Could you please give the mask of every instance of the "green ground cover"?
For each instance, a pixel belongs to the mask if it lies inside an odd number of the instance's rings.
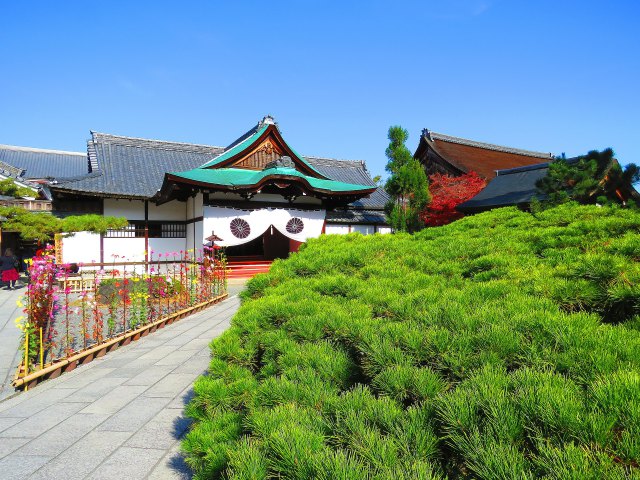
[[[614,208],[565,205],[534,215],[507,207],[413,235],[373,236],[321,236],[287,260],[275,262],[269,274],[256,277],[248,284],[243,305],[226,333],[212,343],[213,356],[208,375],[198,378],[187,412],[195,421],[182,446],[198,478],[258,479],[262,478],[379,479],[501,478],[616,479],[640,477],[640,213]]]

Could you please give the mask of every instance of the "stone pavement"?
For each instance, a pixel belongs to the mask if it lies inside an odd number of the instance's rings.
[[[14,394],[14,390],[11,385],[17,368],[21,361],[21,353],[19,349],[21,332],[15,325],[14,320],[18,317],[22,315],[22,309],[17,306],[16,302],[21,296],[25,294],[25,287],[22,287],[17,290],[11,291],[0,289],[0,397],[0,401]]]
[[[191,316],[56,379],[47,381],[29,391],[0,402],[0,477],[4,480],[29,478],[38,479],[134,479],[138,478],[161,479],[182,479],[192,477],[179,452],[180,439],[190,424],[183,414],[183,407],[191,399],[193,381],[208,368],[210,356],[208,344],[225,330],[240,303],[236,293],[243,287],[231,286],[229,298],[217,305]]]

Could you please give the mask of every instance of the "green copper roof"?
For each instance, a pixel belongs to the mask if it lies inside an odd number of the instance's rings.
[[[260,137],[268,127],[270,125],[265,124],[252,135],[248,137],[244,140],[203,165],[199,168],[207,168],[216,165],[238,153],[242,151],[252,145],[256,139]]]
[[[251,148],[271,124],[265,124],[257,129],[255,133],[227,150],[218,156],[201,166],[200,168],[209,168],[219,164],[239,153],[247,149]],[[323,174],[316,169],[299,154],[283,139],[282,139],[287,147],[288,147],[298,160],[307,166],[311,170],[326,178]]]
[[[298,177],[306,181],[312,188],[320,190],[335,192],[340,192],[363,191],[370,190],[375,187],[365,185],[351,184],[332,180],[320,179],[306,175],[292,168],[284,167],[276,167],[258,171],[233,168],[205,169],[201,167],[190,171],[171,173],[171,175],[193,181],[215,185],[230,187],[249,187],[257,184],[267,177],[278,176]]]

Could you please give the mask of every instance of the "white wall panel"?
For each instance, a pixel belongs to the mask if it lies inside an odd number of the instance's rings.
[[[180,250],[187,250],[187,244],[185,238],[149,238],[149,249],[150,253],[153,249],[156,258],[159,253],[165,254],[167,253],[180,252]]]
[[[70,237],[66,237],[62,239],[62,257],[63,263],[79,263],[100,262],[100,235],[92,232],[78,232]]]
[[[108,263],[114,260],[112,255],[116,255],[120,257],[124,256],[127,261],[144,261],[145,257],[144,253],[145,249],[145,242],[144,238],[104,238],[103,242],[104,248],[104,262]],[[121,258],[117,258],[116,261],[123,259]]]
[[[110,199],[104,199],[104,215],[108,216],[125,217],[129,220],[144,220],[144,201],[134,200]]]
[[[159,220],[166,221],[182,221],[186,220],[186,203],[175,200],[158,206],[151,202],[149,202],[149,221],[155,221]],[[190,198],[188,202],[192,201]]]
[[[325,227],[325,233],[328,234],[345,234],[349,233],[349,225],[339,224],[333,224],[327,223]]]
[[[358,232],[364,235],[369,235],[375,233],[375,229],[374,225],[361,225],[357,224],[359,225],[352,225],[352,232]]]

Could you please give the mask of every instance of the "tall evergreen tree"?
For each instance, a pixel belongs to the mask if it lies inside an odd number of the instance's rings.
[[[408,139],[408,131],[399,126],[391,126],[388,132],[389,145],[385,152],[388,159],[386,170],[391,174],[385,185],[385,189],[392,199],[386,206],[386,210],[390,225],[397,231],[414,232],[422,228],[424,224],[420,216],[421,212],[430,200],[426,174],[420,162],[412,156],[405,144]]]

